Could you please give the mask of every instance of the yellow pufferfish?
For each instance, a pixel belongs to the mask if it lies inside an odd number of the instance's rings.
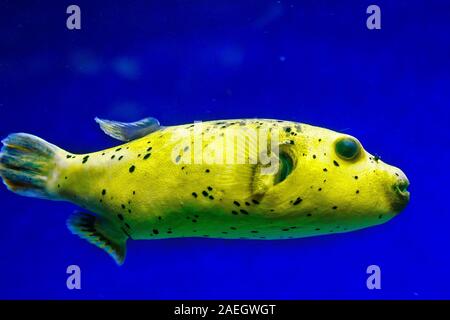
[[[262,119],[245,119],[214,121],[167,127],[162,127],[156,119],[148,118],[132,123],[95,119],[105,133],[126,143],[116,147],[93,153],[73,154],[32,135],[21,133],[11,134],[4,140],[0,155],[0,175],[8,189],[21,195],[46,199],[69,201],[85,209],[70,216],[66,224],[71,231],[110,254],[119,265],[125,260],[127,240],[191,237],[203,237],[233,239],[288,239],[346,232],[384,223],[400,212],[409,201],[408,179],[400,169],[389,165],[367,152],[356,138],[327,129],[296,122]],[[263,163],[262,153],[272,156],[273,163]],[[255,147],[260,143],[270,148],[264,152]],[[240,150],[245,155],[236,161]],[[230,151],[236,153],[226,158]],[[243,141],[235,143],[243,135]]]

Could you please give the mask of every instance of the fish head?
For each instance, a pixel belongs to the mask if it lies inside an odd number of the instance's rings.
[[[350,135],[314,126],[302,125],[302,132],[292,144],[285,148],[280,149],[280,158],[288,157],[292,168],[291,172],[279,186],[278,192],[283,194],[283,199],[291,204],[293,212],[300,215],[308,212],[325,221],[344,222],[349,226],[362,227],[384,223],[402,211],[408,203],[410,197],[408,189],[409,181],[403,171],[382,161],[378,156],[368,153],[358,139]]]

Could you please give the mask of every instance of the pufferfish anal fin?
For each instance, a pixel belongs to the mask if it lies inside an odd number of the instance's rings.
[[[160,130],[161,128],[159,121],[157,119],[150,117],[134,122],[127,123],[103,119],[96,117],[95,120],[100,126],[101,129],[109,136],[118,140],[127,142],[133,140],[143,137],[153,132]]]
[[[126,242],[128,236],[106,221],[100,218],[90,214],[80,212],[76,212],[70,216],[67,221],[67,226],[72,233],[77,235],[81,238],[98,247],[108,253],[115,261],[118,265],[122,265],[125,259],[126,253]]]

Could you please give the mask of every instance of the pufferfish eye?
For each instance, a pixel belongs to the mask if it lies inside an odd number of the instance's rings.
[[[356,158],[360,152],[361,147],[359,143],[354,139],[350,137],[343,137],[336,141],[335,146],[335,150],[338,156],[345,160],[351,160]]]

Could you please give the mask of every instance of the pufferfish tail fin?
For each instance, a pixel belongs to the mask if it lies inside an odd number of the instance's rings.
[[[126,256],[126,243],[128,236],[124,229],[120,229],[111,223],[104,219],[87,213],[76,212],[68,218],[66,224],[70,231],[74,234],[103,250],[111,256],[118,265],[122,265]]]
[[[10,135],[2,141],[3,145],[0,152],[0,176],[9,190],[18,194],[25,196],[47,199],[57,200],[58,196],[49,189],[49,182],[53,176],[59,157],[57,155],[64,151],[56,146],[47,142],[36,136],[24,133],[15,133]]]

